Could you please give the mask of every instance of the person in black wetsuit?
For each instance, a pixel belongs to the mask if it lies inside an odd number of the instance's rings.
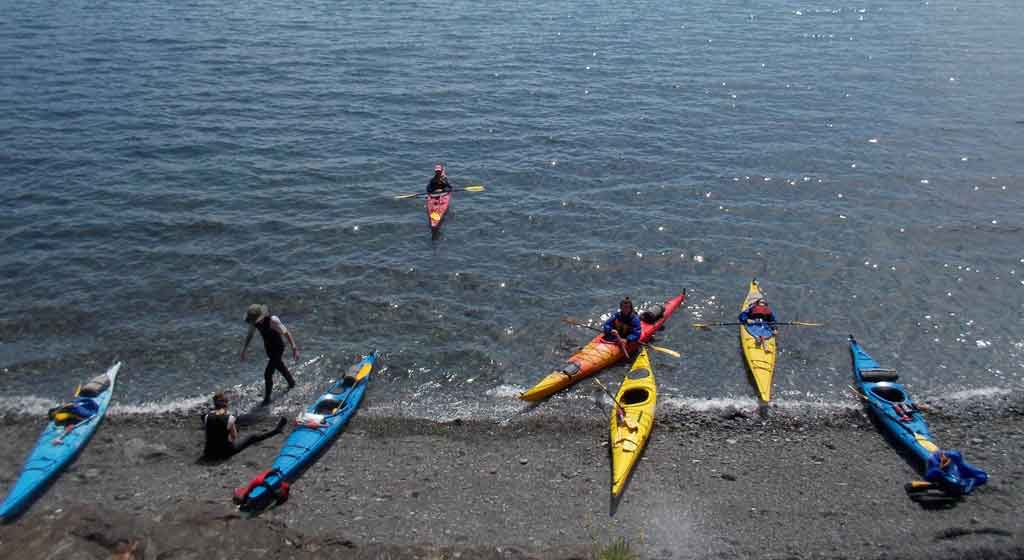
[[[205,433],[205,441],[203,459],[212,460],[223,460],[231,457],[253,444],[281,433],[287,421],[285,417],[280,418],[275,428],[266,432],[248,436],[239,442],[235,416],[228,411],[228,400],[224,392],[217,392],[213,398],[214,409],[203,415],[202,420]]]
[[[444,166],[439,164],[434,167],[434,175],[428,183],[426,191],[428,195],[434,194],[438,194],[446,192],[451,192],[452,188],[449,182],[445,172]]]
[[[242,362],[246,357],[246,351],[255,332],[259,331],[263,340],[268,360],[264,373],[265,381],[265,389],[263,404],[269,404],[273,385],[273,375],[275,370],[281,372],[287,382],[290,390],[295,386],[295,380],[285,364],[283,358],[285,346],[283,341],[287,340],[292,350],[294,361],[299,361],[299,352],[293,337],[278,317],[270,314],[266,305],[254,304],[249,306],[246,315],[245,320],[250,326],[241,354]]]

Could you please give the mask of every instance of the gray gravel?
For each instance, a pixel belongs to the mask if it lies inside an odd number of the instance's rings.
[[[135,547],[125,558],[494,557],[589,557],[597,545],[622,536],[649,558],[1024,558],[1024,535],[1020,521],[1024,407],[1006,401],[999,407],[952,411],[936,405],[929,417],[935,436],[990,472],[991,483],[950,508],[928,509],[906,498],[901,485],[915,477],[914,469],[891,449],[860,410],[819,415],[735,410],[716,413],[679,413],[661,419],[620,503],[610,501],[607,426],[596,417],[571,418],[534,414],[505,425],[467,420],[440,424],[416,420],[356,416],[338,442],[294,485],[290,501],[255,518],[239,514],[230,502],[231,491],[270,464],[282,440],[276,437],[220,466],[195,464],[202,442],[194,417],[109,418],[87,450],[21,520],[0,529],[0,557],[43,558],[63,550],[76,550],[75,558],[105,558]],[[0,430],[0,483],[9,486],[42,424],[36,418],[7,418]],[[274,421],[268,418],[252,428],[264,429]]]

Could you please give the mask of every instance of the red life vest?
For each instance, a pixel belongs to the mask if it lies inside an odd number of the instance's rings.
[[[772,316],[772,312],[770,308],[766,305],[762,304],[756,304],[751,307],[748,313],[749,318],[754,319],[759,319],[768,320]]]

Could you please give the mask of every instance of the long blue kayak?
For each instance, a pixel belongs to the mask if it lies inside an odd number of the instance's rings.
[[[854,374],[860,395],[887,434],[919,461],[924,473],[924,481],[911,482],[906,488],[911,493],[929,490],[938,490],[949,496],[956,497],[966,495],[987,481],[987,473],[965,462],[959,452],[939,448],[929,430],[923,415],[911,398],[903,385],[897,383],[898,376],[894,370],[883,368],[869,355],[861,347],[851,334],[850,343]]]
[[[109,405],[121,363],[116,363],[104,373],[94,378],[76,391],[74,406],[75,415],[64,413],[68,418],[60,421],[51,420],[42,433],[23,466],[18,478],[0,507],[0,520],[6,522],[15,518],[31,505],[87,444],[99,426]]]
[[[374,351],[350,368],[347,375],[335,382],[302,414],[296,420],[296,426],[286,440],[271,468],[257,475],[249,484],[234,491],[234,501],[246,510],[260,510],[287,499],[290,484],[308,467],[312,464],[324,449],[335,439],[357,409],[362,399],[378,354]]]

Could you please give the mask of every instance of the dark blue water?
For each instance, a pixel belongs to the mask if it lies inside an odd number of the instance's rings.
[[[661,336],[661,343],[685,353],[683,361],[654,358],[662,392],[687,404],[752,398],[735,331],[696,332],[690,322],[733,319],[751,276],[759,277],[780,318],[827,322],[824,328],[783,330],[774,387],[777,402],[851,403],[845,334],[852,331],[880,362],[900,368],[915,392],[933,395],[1018,390],[1024,385],[1024,257],[1021,214],[1024,207],[1024,72],[1024,12],[1012,1],[868,2],[828,5],[778,0],[753,3],[415,2],[115,2],[5,3],[0,8],[0,248],[0,382],[7,408],[28,408],[66,395],[78,380],[119,359],[125,361],[117,404],[181,407],[226,386],[258,399],[263,381],[259,340],[248,363],[238,363],[247,304],[266,302],[293,331],[301,347],[300,387],[278,403],[307,401],[339,369],[374,347],[383,351],[386,368],[376,379],[369,404],[383,411],[488,415],[518,408],[512,397],[589,339],[589,333],[561,324],[560,317],[599,318],[624,295],[655,303],[687,287],[691,297]],[[485,184],[487,192],[458,194],[440,239],[431,240],[421,202],[392,196],[421,189],[440,160],[456,185]]]

